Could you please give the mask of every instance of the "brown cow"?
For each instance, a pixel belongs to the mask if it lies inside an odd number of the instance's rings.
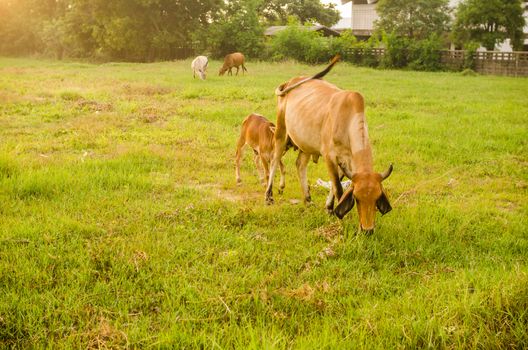
[[[254,150],[254,161],[258,171],[261,183],[265,186],[269,178],[269,168],[273,153],[275,141],[274,136],[275,125],[262,116],[257,114],[251,114],[243,121],[239,139],[237,143],[236,156],[236,179],[238,184],[241,184],[240,171],[240,160],[242,155],[242,151],[245,145],[249,145]],[[280,159],[279,163],[281,172],[280,191],[282,191],[285,185],[285,172],[284,165]],[[264,176],[262,170],[259,163],[261,163],[264,170]]]
[[[241,66],[243,70],[243,74],[247,70],[245,66],[244,67],[245,58],[243,54],[239,52],[235,52],[237,53],[232,53],[225,56],[223,66],[220,68],[219,73],[220,76],[224,75],[225,72],[228,71],[228,75],[232,75],[232,68],[234,67],[237,69],[236,74],[237,76],[239,71],[239,66]]]
[[[326,201],[326,207],[329,212],[337,215],[341,219],[349,212],[357,200],[360,228],[370,234],[374,229],[376,206],[383,215],[392,209],[382,186],[382,181],[392,173],[392,165],[382,174],[374,172],[372,153],[365,116],[363,96],[356,92],[342,90],[327,82],[320,80],[340,58],[336,57],[325,70],[309,78],[297,77],[282,85],[277,89],[278,101],[277,124],[275,135],[275,155],[272,163],[266,196],[267,204],[273,203],[272,184],[277,165],[289,139],[293,141],[300,151],[297,161],[297,168],[306,203],[311,201],[306,172],[309,159],[320,155],[324,158],[332,184],[332,190]],[[352,182],[351,187],[344,194],[340,180],[346,175]],[[334,197],[339,201],[334,212]]]

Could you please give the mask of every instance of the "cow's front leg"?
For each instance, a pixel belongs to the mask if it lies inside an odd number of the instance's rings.
[[[299,179],[301,186],[304,198],[303,199],[305,204],[311,203],[311,198],[309,188],[307,176],[307,166],[311,158],[311,155],[303,152],[299,150],[299,154],[296,163]]]
[[[342,180],[344,176],[337,165],[330,159],[326,159],[325,163],[327,167],[330,178],[331,186],[332,186],[326,200],[325,206],[329,214],[334,214],[334,198],[340,199],[343,193],[343,189],[341,184],[341,180]]]

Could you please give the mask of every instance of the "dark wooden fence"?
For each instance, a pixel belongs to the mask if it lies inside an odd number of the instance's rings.
[[[493,51],[469,53],[465,51],[456,50],[454,51],[442,51],[442,64],[449,68],[456,69],[462,69],[467,63],[472,64],[474,70],[482,74],[487,74],[513,76],[528,76],[528,52],[503,52]]]
[[[484,74],[528,77],[528,52],[501,52],[497,51],[477,52],[469,52],[461,50],[442,50],[439,55],[441,66],[448,70],[461,70],[470,67],[479,73]],[[368,48],[350,49],[344,53],[344,59],[347,61],[369,65],[378,65],[385,54],[385,50],[381,48],[368,49]]]

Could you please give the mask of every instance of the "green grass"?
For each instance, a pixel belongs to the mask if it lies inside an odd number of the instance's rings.
[[[274,87],[295,75],[316,73],[320,68],[291,63],[248,63],[249,74],[242,77],[217,77],[220,62],[211,62],[207,81],[193,80],[189,61],[143,64],[114,63],[101,65],[0,58],[0,348],[102,348],[106,347],[161,348],[337,349],[442,348],[525,348],[528,344],[528,79],[374,70],[339,63],[326,79],[340,87],[364,93],[377,171],[384,171],[391,161],[396,169],[385,183],[394,211],[377,220],[377,230],[372,236],[356,235],[357,213],[353,210],[342,223],[324,211],[325,190],[312,186],[313,207],[293,203],[301,197],[293,151],[286,155],[287,187],[274,206],[266,206],[249,151],[244,158],[241,187],[235,184],[234,153],[241,120],[253,111],[275,120]],[[327,179],[324,163],[309,165],[309,180]]]

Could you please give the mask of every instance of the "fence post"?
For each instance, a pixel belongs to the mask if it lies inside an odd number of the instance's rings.
[[[519,76],[518,75],[519,65],[519,61],[520,57],[519,56],[519,52],[516,52],[514,53],[515,57],[514,55],[515,63],[515,77]]]

